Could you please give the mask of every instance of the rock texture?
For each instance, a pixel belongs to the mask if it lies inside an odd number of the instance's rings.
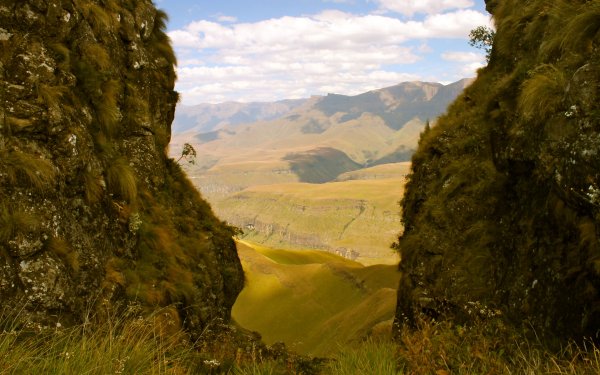
[[[175,57],[164,31],[166,15],[156,9],[150,0],[30,0],[26,1],[0,0],[0,297],[4,306],[18,306],[31,320],[44,324],[78,321],[83,312],[103,304],[136,299],[149,309],[169,305],[176,306],[186,327],[199,330],[216,318],[228,319],[230,309],[243,284],[243,275],[229,228],[216,219],[177,165],[167,157],[166,150],[178,94],[173,90]]]
[[[600,326],[600,100],[600,1],[556,1],[486,1],[498,27],[489,64],[480,72],[477,79],[430,131],[422,135],[418,152],[413,156],[413,169],[402,204],[405,229],[398,242],[402,259],[400,267],[403,274],[398,292],[397,323],[414,325],[420,315],[463,321],[500,314],[514,323],[529,322],[539,335],[551,339],[598,337]]]

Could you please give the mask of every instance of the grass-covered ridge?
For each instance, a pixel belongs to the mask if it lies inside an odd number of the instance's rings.
[[[399,276],[394,265],[377,265],[366,267],[359,263],[323,251],[273,249],[239,241],[238,248],[247,279],[245,288],[240,294],[232,311],[232,317],[242,326],[260,332],[266,343],[285,342],[289,348],[303,354],[322,355],[334,355],[339,348],[359,341],[372,333],[390,334],[395,302],[395,289]]]
[[[600,110],[598,103],[600,69],[599,1],[485,1],[495,20],[497,31],[489,64],[479,72],[478,78],[421,139],[402,205],[404,231],[397,244],[401,254],[403,276],[399,289],[397,318],[400,324],[414,324],[420,314],[451,317],[461,322],[473,319],[468,303],[479,303],[491,311],[500,310],[505,318],[517,324],[528,320],[540,336],[557,338],[595,336],[600,325],[600,248],[598,227],[600,220],[599,188]]]

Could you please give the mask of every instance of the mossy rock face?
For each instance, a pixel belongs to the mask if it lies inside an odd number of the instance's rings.
[[[148,0],[115,1],[111,0],[35,1],[0,0],[0,298],[5,306],[19,308],[28,319],[47,326],[79,321],[89,310],[98,310],[101,305],[125,305],[134,299],[150,310],[160,306],[174,305],[181,314],[181,320],[190,330],[200,330],[216,319],[228,320],[231,307],[243,284],[243,274],[232,237],[233,230],[218,220],[179,168],[166,154],[178,94],[174,90],[174,54],[164,30],[166,16]]]
[[[414,324],[420,315],[452,319],[461,322],[499,314],[518,325],[526,321],[541,336],[555,342],[566,338],[597,337],[600,329],[600,242],[600,1],[526,1],[485,1],[495,20],[497,31],[489,65],[479,72],[478,78],[451,106],[435,127],[422,135],[402,204],[405,229],[396,245],[400,249],[402,277],[398,294],[397,325]]]

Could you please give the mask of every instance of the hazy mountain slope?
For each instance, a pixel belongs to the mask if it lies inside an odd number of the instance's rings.
[[[147,312],[163,307],[176,328],[185,328],[197,335],[215,319],[229,320],[229,311],[243,285],[241,265],[231,238],[234,231],[216,218],[178,166],[166,156],[177,95],[173,90],[175,57],[165,32],[167,15],[156,10],[151,0],[103,1],[80,0],[76,1],[0,1],[0,284],[0,296],[3,306],[3,318],[16,315],[26,323],[28,331],[93,321],[104,316],[114,318],[113,311],[135,301]]]
[[[272,120],[283,116],[295,108],[303,104],[307,99],[300,99],[298,100],[286,100],[274,102],[266,102],[242,103],[232,102],[217,104],[201,104],[193,106],[178,105],[172,127],[174,133],[178,133],[192,131],[195,133],[206,133],[225,128],[234,128],[239,125],[265,120]]]
[[[338,345],[353,340],[360,340],[378,326],[386,325],[389,329],[394,312],[395,300],[395,289],[399,275],[394,265],[382,265],[367,267],[334,255],[316,251],[297,251],[275,250],[238,241],[238,248],[247,277],[247,283],[232,310],[232,317],[243,326],[260,332],[265,342],[269,344],[282,340],[292,349],[302,353],[317,355],[331,354],[337,351]]]
[[[399,288],[397,322],[414,324],[419,314],[451,318],[458,322],[500,313],[507,319],[519,324],[525,320],[541,337],[597,337],[600,320],[600,125],[599,87],[600,77],[600,1],[495,1],[487,0],[487,6],[494,16],[497,30],[490,62],[474,82],[422,140],[413,160],[413,168],[402,205],[405,230],[400,239],[402,280]]]
[[[307,99],[296,107],[286,106],[277,118],[270,120],[265,119],[233,127],[220,127],[207,120],[200,126],[206,128],[206,132],[191,131],[175,133],[171,143],[172,156],[176,156],[185,142],[195,145],[198,152],[198,167],[194,169],[193,174],[203,173],[216,165],[236,164],[240,161],[270,161],[281,166],[280,162],[288,155],[324,147],[336,149],[344,153],[356,163],[368,165],[408,160],[416,146],[419,132],[423,129],[425,120],[433,120],[443,112],[450,101],[456,97],[471,80],[462,80],[446,86],[436,83],[411,82],[354,96],[332,95]],[[211,116],[219,119],[225,117],[219,113],[237,113],[244,105],[237,103],[227,103],[219,106]],[[268,176],[264,177],[269,184]],[[272,105],[282,105],[278,102]]]

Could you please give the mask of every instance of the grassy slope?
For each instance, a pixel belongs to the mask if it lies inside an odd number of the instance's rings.
[[[271,249],[239,241],[238,249],[247,278],[246,287],[239,296],[232,311],[233,318],[244,327],[260,332],[268,345],[281,340],[298,352],[322,355],[334,352],[339,344],[365,336],[376,324],[384,322],[390,323],[395,307],[395,286],[400,276],[393,265],[365,267],[358,263],[327,253],[316,251],[295,251]]]
[[[268,223],[278,223],[271,233],[264,230],[246,231],[249,240],[272,246],[292,249],[309,247],[334,250],[338,248],[354,249],[361,254],[360,260],[373,263],[372,259],[362,258],[377,258],[378,263],[386,259],[391,263],[397,260],[389,247],[401,226],[398,213],[397,197],[403,194],[404,178],[390,178],[378,180],[353,180],[323,184],[307,184],[299,183],[255,186],[214,204],[215,211],[224,219],[242,228],[247,224]]]

